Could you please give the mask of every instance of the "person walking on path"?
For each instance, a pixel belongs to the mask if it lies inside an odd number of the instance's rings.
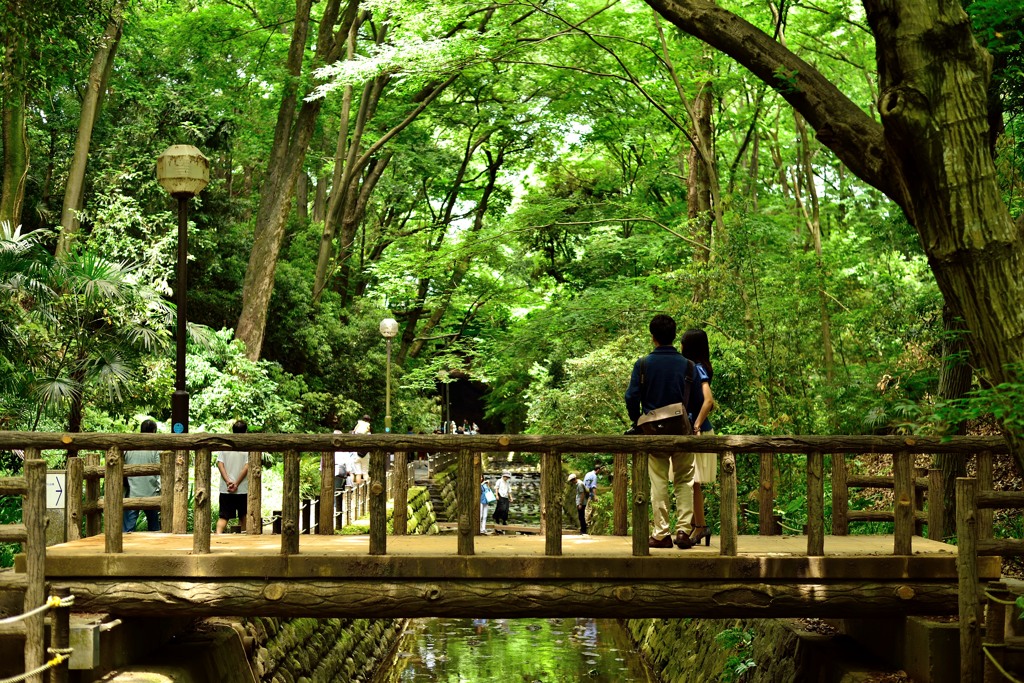
[[[228,522],[237,516],[241,530],[246,531],[248,479],[248,453],[239,451],[216,451],[216,465],[221,477],[219,503],[219,515],[216,527],[216,533],[221,534],[225,532]],[[238,434],[247,432],[247,422],[238,419],[232,426],[232,432]]]
[[[503,470],[501,479],[496,482],[495,493],[497,498],[496,509],[493,518],[495,524],[507,525],[510,505],[512,498],[510,479],[511,477],[511,472]]]
[[[568,478],[567,483],[575,486],[575,495],[574,499],[577,510],[581,535],[588,535],[588,526],[586,516],[586,511],[588,500],[588,493],[585,485],[583,481],[578,480],[576,473],[571,473]]]
[[[714,403],[710,388],[713,377],[708,338],[704,330],[698,329],[689,329],[681,336],[680,352],[705,371],[708,379],[705,385],[706,391],[701,393],[704,400],[698,413],[693,422],[695,435],[714,435],[714,430],[708,415],[714,407]],[[694,529],[689,538],[695,546],[703,539],[706,545],[710,545],[711,533],[706,521],[702,485],[712,485],[717,478],[718,455],[714,453],[694,453],[694,482],[693,489]]]
[[[124,490],[124,497],[144,497],[159,496],[161,492],[161,480],[159,475],[148,475],[128,477],[128,485]],[[139,450],[124,452],[124,465],[160,464],[159,452],[154,450]],[[124,509],[123,514],[123,533],[129,533],[135,531],[139,515],[139,509]],[[154,532],[161,530],[160,510],[144,510],[147,523],[147,530]],[[151,419],[145,419],[140,426],[140,433],[157,433],[157,423]]]
[[[603,471],[603,464],[599,462],[595,462],[593,468],[584,476],[583,483],[587,493],[586,516],[586,520],[588,528],[593,525],[594,503],[596,499],[596,491],[598,483],[598,475]]]
[[[659,314],[650,321],[649,330],[654,348],[650,354],[636,361],[625,396],[625,401],[629,417],[635,426],[641,414],[666,406],[683,402],[688,393],[685,409],[692,421],[700,411],[704,400],[710,400],[710,389],[705,371],[677,351],[672,344],[676,337],[676,322],[669,315]],[[650,455],[648,461],[651,484],[651,502],[654,516],[653,531],[648,543],[650,548],[671,548],[673,544],[669,522],[668,503],[668,475],[670,464],[673,471],[673,485],[676,501],[676,532],[675,545],[681,549],[689,549],[693,544],[689,537],[693,530],[693,481],[694,457],[692,453],[676,452],[667,458]]]
[[[496,502],[496,496],[491,488],[486,476],[483,475],[480,486],[480,535],[487,534],[486,525],[486,521],[490,503]]]
[[[368,470],[368,465],[369,455],[367,451],[363,453],[355,453],[350,468],[353,478],[354,484],[358,484],[365,480]],[[367,435],[371,433],[370,418],[369,414],[364,414],[350,433],[354,435]]]

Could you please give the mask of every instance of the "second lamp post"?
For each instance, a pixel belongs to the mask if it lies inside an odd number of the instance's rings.
[[[398,333],[399,327],[397,321],[391,318],[385,318],[379,325],[380,332],[387,342],[386,388],[386,395],[385,432],[390,434],[391,430],[390,395],[390,376],[391,354],[391,344],[392,340]]]

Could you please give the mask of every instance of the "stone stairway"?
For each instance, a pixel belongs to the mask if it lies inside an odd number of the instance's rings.
[[[449,518],[441,493],[439,484],[433,478],[426,480],[425,484],[429,493],[431,505],[433,509],[435,518],[438,523],[447,523],[452,521]]]

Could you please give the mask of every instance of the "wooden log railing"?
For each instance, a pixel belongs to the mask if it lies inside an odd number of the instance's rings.
[[[473,436],[233,434],[229,435],[106,434],[51,434],[31,432],[0,432],[0,449],[25,449],[28,456],[24,528],[0,529],[0,538],[26,537],[29,551],[26,605],[41,603],[42,564],[31,556],[46,552],[42,541],[45,464],[37,459],[42,449],[104,450],[107,458],[102,468],[95,453],[69,462],[69,480],[85,491],[84,500],[73,492],[68,514],[85,522],[86,533],[98,533],[101,513],[117,515],[118,524],[105,524],[105,548],[114,554],[122,548],[120,516],[124,504],[166,506],[168,496],[134,500],[121,498],[121,477],[153,473],[156,466],[125,466],[120,455],[127,450],[172,450],[176,457],[163,459],[158,471],[175,481],[171,499],[178,502],[178,481],[168,470],[193,454],[196,471],[194,554],[210,553],[211,452],[215,449],[249,452],[251,458],[264,452],[284,452],[281,554],[299,554],[299,461],[302,455],[344,450],[371,452],[368,483],[353,490],[345,506],[356,516],[362,507],[370,521],[369,553],[387,555],[386,506],[386,453],[418,451],[450,454],[457,466],[459,555],[473,555],[478,497],[479,458],[482,452],[505,451],[540,453],[546,555],[562,555],[560,497],[566,493],[561,460],[567,454],[613,453],[622,466],[632,460],[633,489],[624,497],[632,510],[632,547],[634,556],[648,556],[649,510],[647,475],[648,456],[663,457],[678,451],[716,452],[720,456],[721,502],[720,555],[731,556],[738,553],[737,453],[806,455],[808,512],[807,555],[823,555],[826,523],[823,502],[824,454],[830,454],[843,472],[832,472],[832,481],[852,486],[885,484],[849,475],[845,470],[845,453],[892,453],[894,502],[894,555],[911,555],[913,535],[921,517],[916,510],[921,490],[935,490],[937,476],[931,471],[926,478],[915,474],[911,461],[915,453],[979,453],[979,479],[958,479],[956,488],[962,681],[981,683],[983,610],[977,556],[1024,556],[1024,540],[992,539],[991,510],[995,508],[1024,508],[1024,492],[991,491],[991,456],[1008,451],[999,437],[930,437],[803,436],[767,437],[733,436],[686,437],[477,435]],[[0,494],[23,485],[9,478],[0,480]],[[170,513],[176,527],[187,517],[185,508]],[[26,648],[26,661],[42,660],[42,651],[30,653]],[[99,489],[100,478],[107,484],[101,501]],[[989,637],[999,636],[994,625]],[[997,609],[988,618],[998,619]]]
[[[317,456],[325,470],[328,460],[319,454],[347,450],[373,453],[369,484],[341,494],[349,499],[340,507],[350,520],[369,517],[371,528],[387,530],[383,520],[386,513],[386,454],[425,451],[437,454],[435,464],[454,459],[459,469],[459,554],[472,554],[478,494],[472,463],[483,452],[532,452],[541,454],[543,495],[559,499],[564,490],[560,457],[570,453],[612,453],[633,459],[633,481],[646,482],[627,496],[633,511],[633,553],[646,556],[649,527],[646,455],[661,457],[674,452],[698,449],[720,454],[722,469],[721,554],[732,555],[737,553],[736,453],[807,455],[808,480],[808,555],[824,554],[824,453],[833,454],[833,462],[845,463],[841,456],[847,453],[892,453],[894,462],[894,554],[911,554],[911,539],[920,516],[914,509],[915,487],[927,486],[929,479],[912,476],[912,453],[1006,452],[1005,444],[998,437],[960,437],[954,438],[846,436],[763,437],[739,436],[684,437],[612,436],[431,435],[376,435],[200,434],[48,434],[32,432],[0,432],[0,447],[103,449],[108,459],[102,469],[87,458],[83,471],[86,493],[80,514],[86,518],[87,534],[99,529],[98,513],[110,514],[126,505],[166,505],[166,497],[144,500],[122,499],[117,493],[120,476],[153,472],[144,466],[124,466],[118,454],[129,449],[174,450],[176,467],[194,453],[196,478],[194,552],[209,553],[210,455],[213,449],[249,452],[251,462],[264,452],[285,452],[285,498],[282,502],[282,553],[297,552],[299,531],[298,460],[304,454]],[[549,524],[562,509],[553,503],[544,505],[546,553],[561,553],[561,524]],[[120,524],[109,524],[105,530],[109,552],[120,552]],[[377,532],[371,535],[374,553],[386,553],[386,543]],[[108,479],[103,501],[99,500],[98,477]],[[180,510],[170,512],[177,528],[187,512]],[[876,482],[845,476],[848,486]],[[771,461],[762,459],[762,472],[772,472]],[[172,500],[178,501],[179,483],[175,478]],[[622,476],[613,491],[622,492]],[[166,477],[167,460],[160,467]]]
[[[929,539],[942,541],[944,537],[942,509],[942,478],[940,470],[934,469],[912,468],[913,453],[894,454],[893,476],[863,475],[850,475],[844,454],[834,455],[832,477],[833,535],[847,535],[850,522],[890,522],[902,529],[898,534],[901,538],[906,536],[902,527],[909,525],[914,529],[911,535],[922,535],[926,524]],[[868,489],[893,489],[894,510],[849,510],[849,498],[851,488]]]
[[[24,588],[23,613],[27,614],[43,605],[46,600],[45,562],[46,552],[45,530],[46,516],[46,463],[40,457],[40,449],[28,447],[25,451],[24,471],[22,476],[0,478],[0,496],[19,496],[22,500],[22,523],[0,525],[0,541],[21,543],[26,557],[26,571],[23,583],[18,576],[0,576],[0,582],[19,589]],[[45,632],[44,615],[40,613],[25,618],[23,624],[19,623],[24,629],[24,671],[31,671],[41,666],[45,658]],[[42,675],[34,675],[27,680],[42,681]]]
[[[977,562],[978,556],[1024,557],[1024,539],[993,539],[991,525],[992,511],[996,509],[1024,509],[1024,491],[994,491],[986,487],[991,485],[991,463],[986,473],[982,467],[978,467],[979,478],[958,478],[956,482],[956,518],[958,553],[960,650],[961,682],[966,683],[978,683],[1002,680],[997,667],[1005,650],[1005,586],[997,584],[985,590],[980,583]],[[981,640],[984,631],[987,642]]]

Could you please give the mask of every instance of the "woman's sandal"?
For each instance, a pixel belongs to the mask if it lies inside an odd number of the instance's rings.
[[[693,530],[690,535],[689,539],[692,545],[698,545],[702,538],[705,542],[705,546],[710,546],[710,541],[712,535],[708,526],[697,526],[695,525]]]

